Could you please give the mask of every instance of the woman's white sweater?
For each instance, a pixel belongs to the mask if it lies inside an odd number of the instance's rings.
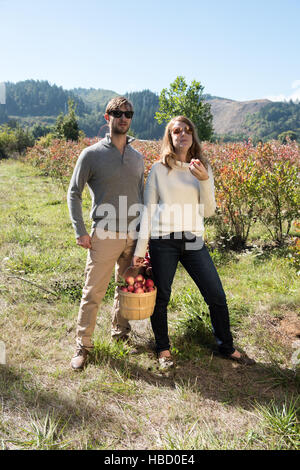
[[[144,208],[141,220],[139,236],[134,255],[140,257],[144,257],[146,252],[149,238],[151,236],[155,237],[167,235],[173,232],[190,232],[198,236],[203,236],[204,230],[203,217],[208,217],[214,214],[216,207],[214,191],[214,183],[212,170],[210,166],[208,168],[209,179],[200,182],[189,170],[189,163],[173,161],[171,170],[159,162],[154,164],[149,174],[146,185],[144,195]]]

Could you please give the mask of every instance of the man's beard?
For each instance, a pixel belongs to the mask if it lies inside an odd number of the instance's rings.
[[[123,135],[127,134],[127,133],[129,129],[130,125],[121,128],[116,125],[118,124],[114,124],[112,127],[112,132],[115,134],[119,135]]]

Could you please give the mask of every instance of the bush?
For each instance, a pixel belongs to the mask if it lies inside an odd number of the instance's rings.
[[[52,133],[44,138],[40,139],[33,148],[28,151],[26,155],[26,160],[35,166],[41,169],[44,175],[48,175],[55,178],[59,179],[64,186],[68,183],[71,176],[78,157],[84,148],[98,141],[98,139],[93,139],[83,138],[77,142],[73,141],[68,141],[61,139],[53,138]]]
[[[0,132],[0,158],[5,158],[9,156],[14,150],[16,146],[15,138],[14,134],[10,131],[7,131],[3,130],[1,131]]]
[[[299,199],[299,182],[298,178],[300,157],[299,144],[290,141],[285,145],[275,141],[264,144],[260,144],[256,147],[250,142],[220,145],[204,144],[202,149],[212,164],[215,178],[216,198],[218,209],[214,221],[216,228],[217,236],[234,248],[244,247],[247,241],[250,229],[256,220],[260,220],[267,228],[273,240],[280,244],[289,233],[292,221],[298,215]]]
[[[213,169],[215,182],[217,209],[214,219],[214,224],[216,228],[216,234],[217,238],[222,240],[225,245],[229,245],[233,248],[241,248],[245,246],[249,233],[251,227],[255,220],[254,216],[257,203],[257,194],[256,189],[259,177],[255,169],[256,162],[255,155],[255,149],[250,141],[246,143],[229,143],[224,145],[216,144],[218,145],[204,144],[203,149],[205,154],[211,162]]]
[[[300,195],[299,188],[299,166],[300,158],[299,145],[295,142],[289,141],[285,146],[275,141],[263,144],[257,145],[256,171],[259,177],[256,191],[258,206],[257,215],[259,219],[265,226],[269,232],[273,240],[280,244],[284,241],[285,237],[289,234],[292,222],[299,214]]]
[[[28,130],[24,130],[17,124],[13,127],[9,127],[11,126],[7,124],[0,127],[0,158],[6,158],[15,152],[20,153],[24,152],[27,148],[34,145],[34,138],[32,134]]]

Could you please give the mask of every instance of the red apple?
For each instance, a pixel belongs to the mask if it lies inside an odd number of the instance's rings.
[[[129,285],[133,285],[135,281],[134,277],[133,276],[129,276],[125,278],[125,282]]]
[[[155,290],[155,288],[153,287],[148,287],[147,290],[147,292],[151,292]]]
[[[142,287],[139,287],[135,289],[134,292],[134,293],[141,294],[139,293],[144,293],[144,291]]]
[[[143,286],[143,283],[141,282],[135,282],[133,287],[135,288],[133,289],[136,289]]]
[[[139,282],[143,283],[144,281],[144,276],[142,274],[138,274],[135,278],[135,282]]]
[[[193,168],[195,164],[199,164],[198,165],[200,164],[200,160],[198,159],[192,159],[189,166],[191,167],[189,168]]]
[[[148,289],[148,287],[153,287],[154,285],[154,283],[152,279],[147,279],[145,283],[145,285]]]
[[[133,285],[129,285],[127,288],[128,292],[133,292],[134,290],[134,286]]]
[[[127,287],[123,286],[121,287],[121,291],[125,292],[129,292],[128,291]]]

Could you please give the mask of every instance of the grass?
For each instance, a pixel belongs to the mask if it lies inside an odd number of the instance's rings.
[[[299,449],[299,401],[295,400],[300,388],[299,367],[293,360],[299,339],[281,328],[294,317],[299,307],[299,281],[284,249],[262,250],[256,238],[252,238],[253,247],[240,253],[211,251],[227,295],[235,344],[257,360],[257,365],[249,368],[223,360],[212,353],[214,341],[207,307],[196,287],[180,265],[177,270],[169,310],[169,330],[176,367],[173,371],[163,372],[158,369],[153,347],[153,338],[149,320],[132,322],[133,338],[140,352],[134,355],[121,343],[112,343],[110,339],[110,324],[115,284],[113,276],[98,316],[94,339],[95,349],[83,373],[75,373],[68,367],[75,345],[76,320],[84,277],[86,251],[76,246],[67,208],[65,191],[55,181],[40,175],[36,169],[17,161],[0,161],[0,202],[1,206],[0,247],[0,340],[5,341],[7,364],[0,366],[0,444],[3,449],[163,449],[171,450],[194,449],[240,450],[245,449]],[[84,193],[84,218],[89,226],[89,195]],[[256,225],[255,236],[260,241],[266,238],[266,233]],[[208,247],[213,241],[213,228],[207,227]]]
[[[61,423],[61,419],[56,417],[48,412],[45,418],[40,418],[36,415],[30,416],[28,429],[23,430],[27,436],[27,440],[17,439],[8,441],[20,448],[23,449],[50,450],[63,450],[68,444],[62,438],[64,429],[67,423],[63,424]]]
[[[257,404],[256,409],[261,418],[264,433],[266,434],[266,442],[269,442],[269,446],[277,450],[286,449],[297,449],[300,445],[300,408],[299,397],[295,398],[297,399],[287,400],[280,405],[276,404],[273,399],[268,405]]]

